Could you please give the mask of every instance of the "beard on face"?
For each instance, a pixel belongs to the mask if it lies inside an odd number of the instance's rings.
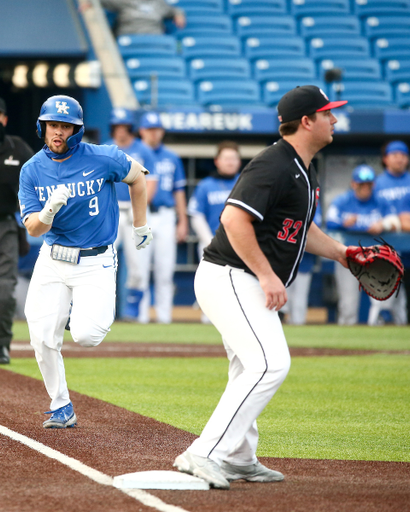
[[[49,149],[55,153],[60,154],[62,154],[68,151],[68,147],[66,141],[61,138],[60,140],[62,140],[62,144],[58,146],[54,145],[53,140],[51,139],[45,138],[45,142]]]

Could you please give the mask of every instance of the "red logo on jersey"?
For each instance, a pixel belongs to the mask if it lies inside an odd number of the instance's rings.
[[[317,187],[315,193],[315,206],[317,207],[319,202],[320,194],[320,189],[321,188]]]
[[[297,238],[296,240],[297,235],[301,228],[304,222],[300,221],[295,221],[288,218],[283,221],[283,230],[278,232],[277,237],[280,240],[295,244],[297,243]],[[292,232],[289,231],[292,229]]]

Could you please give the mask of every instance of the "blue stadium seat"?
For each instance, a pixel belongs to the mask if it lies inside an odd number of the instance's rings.
[[[140,56],[175,56],[177,51],[176,42],[175,38],[170,35],[134,35],[129,35],[119,36],[117,40],[120,53],[123,57]]]
[[[326,92],[325,85],[322,81],[318,80],[293,80],[289,81],[270,81],[265,83],[262,90],[263,98],[264,102],[269,106],[276,106],[279,101],[284,94],[290,90],[298,86],[309,85],[316,85]]]
[[[224,14],[220,14],[216,16],[187,16],[187,26],[183,29],[179,29],[175,32],[175,36],[179,39],[189,36],[199,36],[201,35],[206,36],[232,35],[232,18],[229,16]]]
[[[329,96],[332,101],[341,99],[342,100],[348,100],[348,107],[359,108],[369,108],[373,109],[378,108],[382,108],[395,106],[393,98],[392,87],[386,82],[381,81],[379,82],[352,81],[339,84],[334,82],[329,89]]]
[[[291,0],[291,13],[298,18],[306,16],[325,15],[332,15],[336,16],[345,15],[350,13],[350,7],[349,0],[303,0],[305,1],[297,0]]]
[[[397,84],[395,94],[396,92],[396,101],[399,107],[402,108],[410,108],[410,82],[405,82]]]
[[[241,16],[236,21],[236,32],[238,36],[242,38],[249,37],[291,37],[297,35],[296,24],[295,19],[291,16],[279,16],[275,17],[267,16]]]
[[[227,36],[211,37],[199,36],[197,37],[184,37],[181,42],[182,55],[185,59],[209,57],[239,57],[241,54],[241,48],[239,40],[236,36]]]
[[[243,58],[228,59],[220,58],[206,58],[202,59],[194,59],[189,62],[189,73],[191,80],[195,81],[204,80],[225,79],[251,79],[250,65],[248,60]]]
[[[242,106],[246,105],[261,106],[260,89],[259,84],[253,80],[214,80],[199,82],[197,90],[198,100],[203,106],[218,105],[227,107],[232,106]]]
[[[273,81],[302,81],[306,82],[316,79],[316,73],[315,66],[312,60],[307,58],[293,59],[278,59],[274,60],[270,59],[261,59],[254,62],[254,78],[260,82]]]
[[[369,41],[365,38],[359,37],[346,38],[338,37],[330,38],[314,38],[310,41],[309,48],[310,57],[316,60],[329,59],[340,57],[341,58],[366,58],[370,57]]]
[[[171,106],[175,105],[180,106],[196,106],[194,86],[190,80],[178,79],[169,79],[159,78],[156,84],[157,97],[156,99],[152,93],[152,82],[149,80],[137,80],[133,82],[133,87],[139,102],[142,106],[146,105]]]
[[[374,51],[375,57],[382,61],[394,59],[408,58],[410,54],[410,36],[405,38],[403,37],[393,37],[383,38],[377,39],[374,43]]]
[[[228,9],[227,10],[228,14],[235,18],[240,16],[257,15],[275,16],[282,15],[287,13],[287,7],[286,0],[227,0]]]
[[[385,67],[385,74],[386,80],[391,83],[406,82],[410,82],[410,54],[407,59],[403,59],[391,60],[387,61]]]
[[[148,78],[155,74],[157,77],[172,78],[186,78],[186,65],[184,60],[180,57],[157,58],[155,57],[143,57],[141,58],[131,58],[125,60],[125,65],[130,79],[144,78]]]
[[[365,2],[362,0],[356,0],[354,6],[354,13],[358,16],[362,18],[370,16],[380,16],[387,15],[391,16],[398,15],[405,15],[410,13],[410,0],[366,0]]]
[[[270,37],[253,38],[248,38],[245,42],[244,48],[246,57],[252,60],[264,58],[269,59],[275,59],[280,58],[284,59],[291,58],[298,58],[305,57],[305,44],[302,38],[296,36],[292,37],[280,37],[276,38]]]
[[[366,19],[365,26],[365,35],[372,40],[376,38],[391,37],[405,37],[410,35],[410,10],[408,16],[381,16],[377,17],[373,16]]]
[[[300,25],[300,33],[303,38],[324,37],[336,37],[341,36],[346,37],[353,36],[353,37],[361,35],[361,29],[359,20],[356,16],[346,15],[338,17],[332,16],[326,16],[322,16],[306,17],[302,18]]]
[[[337,58],[335,59],[328,59],[322,60],[319,64],[319,73],[321,78],[323,79],[326,72],[332,69],[337,68],[341,69],[343,73],[342,81],[359,80],[367,81],[368,80],[375,80],[377,81],[382,79],[382,72],[380,62],[376,59],[367,58],[359,59],[353,59]]]
[[[168,0],[166,1],[174,7],[180,8],[184,10],[189,9],[196,7],[200,9],[208,9],[217,10],[223,13],[224,9],[224,0]]]

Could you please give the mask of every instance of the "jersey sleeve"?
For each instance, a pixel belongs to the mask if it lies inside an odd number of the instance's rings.
[[[107,178],[109,181],[118,182],[122,181],[128,174],[130,170],[131,166],[131,157],[130,157],[115,145],[109,146],[100,146],[108,158],[108,174]]]
[[[255,159],[245,168],[227,200],[226,204],[238,207],[246,211],[258,220],[262,222],[268,210],[276,205],[283,197],[287,184],[282,175],[287,173],[287,169],[280,171],[272,168],[272,163],[262,157],[260,159]]]
[[[406,195],[399,201],[399,202],[397,206],[397,211],[393,213],[398,213],[398,214],[406,212],[406,213],[410,213],[410,194]]]
[[[181,190],[185,188],[186,184],[186,177],[185,172],[182,161],[179,156],[175,155],[175,168],[174,187],[174,191]]]

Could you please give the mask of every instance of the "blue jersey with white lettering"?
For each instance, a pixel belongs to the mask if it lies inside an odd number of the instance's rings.
[[[406,171],[402,175],[398,176],[393,175],[387,170],[380,175],[376,179],[374,191],[377,198],[382,198],[396,206],[397,206],[403,197],[410,195],[410,173]]]
[[[199,182],[195,190],[188,203],[188,215],[194,215],[200,213],[204,215],[213,235],[214,235],[220,223],[220,217],[226,201],[233,187],[239,178],[239,174],[229,179],[218,175],[208,177]]]
[[[154,155],[151,149],[139,139],[135,139],[128,147],[120,147],[122,151],[130,156],[146,168],[151,173],[145,177],[147,179],[153,179],[155,171],[154,166]],[[126,183],[120,182],[115,183],[118,201],[125,202],[130,202],[129,187]],[[114,145],[116,144],[113,139],[109,139],[105,144],[110,145]]]
[[[47,244],[51,245],[56,243],[64,246],[86,248],[97,247],[113,243],[117,237],[119,212],[114,183],[123,180],[130,171],[131,163],[126,154],[115,146],[95,145],[81,142],[70,158],[61,162],[50,159],[42,149],[21,167],[19,201],[23,222],[29,214],[41,211],[52,192],[58,185],[65,184],[70,190],[70,196],[67,203],[56,214],[50,231],[43,235]]]
[[[382,217],[395,212],[394,206],[383,198],[378,198],[374,192],[368,201],[360,201],[355,195],[353,190],[350,190],[336,197],[329,207],[327,214],[327,229],[334,229],[358,232],[366,232],[372,224],[382,219]],[[352,215],[357,215],[356,221],[351,227],[344,227],[343,222]]]
[[[174,191],[183,190],[186,185],[185,171],[180,157],[175,153],[167,148],[163,145],[160,145],[159,147],[153,150],[155,159],[155,172],[158,182],[157,191],[152,201],[152,205],[156,208],[163,206],[171,208],[175,206]]]

